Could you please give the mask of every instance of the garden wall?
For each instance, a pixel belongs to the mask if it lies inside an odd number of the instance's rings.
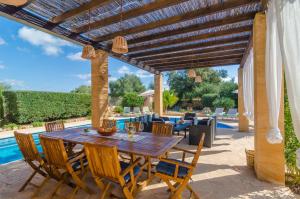
[[[8,122],[12,122],[20,124],[24,124],[29,123],[36,121],[47,121],[59,119],[64,119],[68,118],[85,116],[89,115],[91,111],[91,99],[89,94],[67,93],[49,92],[27,91],[3,91],[4,111],[4,119]]]

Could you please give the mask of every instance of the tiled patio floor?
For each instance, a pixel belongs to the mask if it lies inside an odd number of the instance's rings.
[[[218,129],[217,139],[213,148],[209,149],[205,147],[200,158],[198,166],[193,176],[193,181],[190,183],[202,199],[253,198],[259,199],[276,198],[300,198],[290,192],[288,188],[274,185],[257,180],[252,172],[246,165],[244,152],[245,148],[253,148],[253,133],[239,133],[233,130]],[[18,193],[17,190],[31,171],[29,167],[21,161],[0,166],[0,199],[23,199],[30,198],[34,188],[29,185],[23,193]],[[166,191],[166,185],[155,179],[152,184],[147,187],[138,194],[137,198],[141,199],[168,198],[168,194]],[[53,188],[55,183],[53,181],[47,184],[37,198],[46,198]],[[91,177],[86,179],[93,188],[98,191]],[[186,145],[187,141],[183,141],[180,145],[186,148],[195,149],[195,147]],[[86,194],[80,191],[76,198],[88,198]],[[67,186],[60,190],[65,196],[70,190]],[[99,198],[99,193],[90,197],[91,198]],[[178,156],[179,154],[175,152],[170,156]],[[187,198],[189,192],[186,192],[184,198]],[[38,182],[40,178],[34,179]],[[187,160],[191,160],[190,156]]]

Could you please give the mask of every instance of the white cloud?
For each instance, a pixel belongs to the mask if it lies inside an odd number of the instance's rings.
[[[146,78],[153,77],[153,74],[150,73],[146,71],[139,69],[136,74],[138,77],[142,78]]]
[[[0,38],[0,45],[4,45],[6,43],[4,39],[1,37]]]
[[[5,67],[5,65],[0,63],[0,69],[4,69]]]
[[[67,46],[73,46],[73,44],[69,42],[55,37],[46,33],[36,30],[35,29],[26,27],[23,27],[19,29],[18,34],[19,37],[24,40],[35,46],[37,46],[41,47],[46,55],[57,55],[63,52],[62,47]]]
[[[67,58],[73,61],[87,61],[81,57],[82,52],[81,54],[81,52],[76,52],[78,53],[74,53],[67,55]]]
[[[236,76],[232,77],[228,76],[229,77],[223,78],[221,79],[226,82],[234,80],[233,81],[236,83],[238,83],[238,77]]]
[[[132,74],[132,73],[128,67],[124,65],[120,68],[119,68],[117,72],[120,74]]]
[[[91,74],[89,73],[85,74],[79,74],[75,75],[76,77],[82,80],[87,80],[91,78]]]
[[[11,86],[14,87],[24,88],[25,84],[23,81],[12,79],[3,79],[5,80],[0,80],[0,82],[2,82]]]
[[[110,81],[115,81],[119,78],[114,77],[110,77],[108,78],[110,83]]]

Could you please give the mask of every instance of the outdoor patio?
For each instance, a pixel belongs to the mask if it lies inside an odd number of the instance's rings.
[[[238,198],[264,199],[269,198],[279,198],[283,199],[300,198],[292,193],[289,188],[268,183],[257,180],[254,174],[253,170],[249,169],[246,164],[244,148],[253,148],[253,133],[237,132],[237,130],[217,129],[217,138],[212,148],[204,148],[198,162],[197,168],[194,173],[191,184],[202,199],[215,199]],[[29,186],[22,192],[18,194],[17,190],[24,182],[31,171],[30,167],[22,161],[17,161],[0,167],[0,198],[8,198],[17,199],[30,198],[34,190],[33,186]],[[155,179],[151,184],[138,193],[137,198],[143,199],[162,198],[169,198],[166,185]],[[45,198],[53,188],[55,183],[52,181],[44,187],[37,198]],[[86,180],[94,189],[99,194],[98,190],[92,178],[90,175]],[[179,145],[188,149],[195,149],[195,147],[188,145],[184,139]],[[89,196],[81,190],[75,198],[83,198]],[[62,190],[64,194],[71,190],[65,186]],[[176,157],[177,153],[172,153],[170,157]],[[41,178],[37,178],[33,180],[38,183]],[[98,198],[99,195],[95,195],[89,198]],[[186,191],[183,195],[187,196],[190,194]],[[113,190],[116,194],[119,190]],[[190,161],[191,157],[186,159]]]

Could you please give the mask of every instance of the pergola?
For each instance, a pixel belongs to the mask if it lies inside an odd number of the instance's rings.
[[[92,125],[97,128],[108,111],[108,55],[116,58],[154,74],[155,84],[155,112],[162,116],[162,76],[160,72],[193,68],[221,66],[239,64],[239,130],[247,132],[249,128],[248,119],[243,115],[244,109],[242,91],[243,86],[242,72],[244,63],[250,48],[253,47],[254,53],[254,96],[255,118],[255,170],[259,179],[277,183],[284,184],[284,168],[285,162],[283,154],[283,144],[270,145],[265,138],[268,127],[268,117],[265,81],[265,44],[266,18],[262,12],[265,6],[265,1],[259,0],[124,0],[122,29],[120,29],[120,0],[29,0],[25,5],[17,7],[0,4],[0,14],[12,19],[80,45],[91,44],[97,51],[97,57],[91,60],[92,88]],[[125,36],[128,42],[129,52],[123,55],[115,54],[111,51],[112,39],[120,35]],[[280,128],[283,133],[283,111],[281,111]]]

